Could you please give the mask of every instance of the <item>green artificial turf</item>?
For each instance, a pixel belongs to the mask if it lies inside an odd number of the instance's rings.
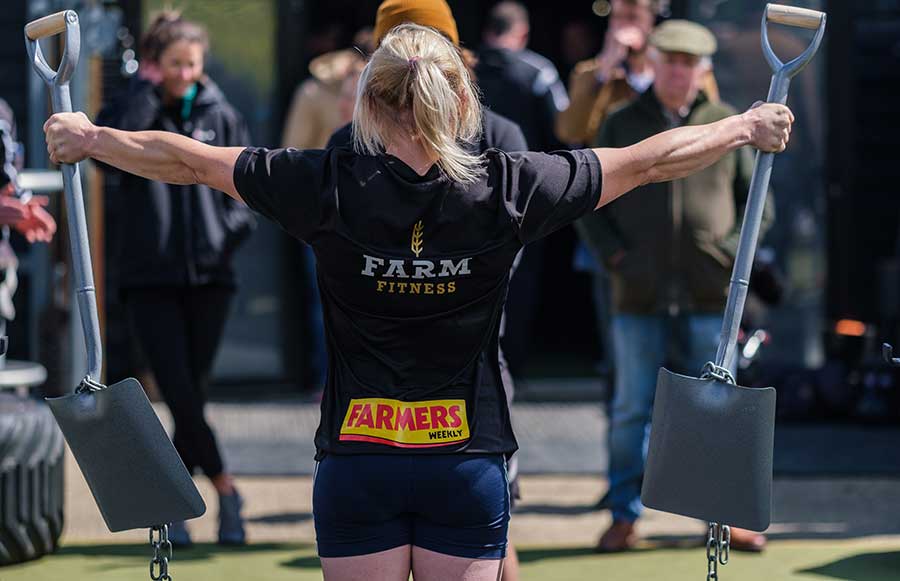
[[[900,543],[868,543],[863,539],[848,541],[785,541],[773,543],[764,555],[734,554],[729,565],[720,569],[720,580],[725,581],[780,581],[800,580],[897,581],[900,577]],[[705,556],[702,548],[642,550],[616,555],[598,555],[585,548],[557,548],[523,547],[519,549],[523,581],[549,580],[556,581],[582,580],[629,581],[648,579],[671,581],[698,581],[705,578]],[[313,546],[300,544],[257,544],[242,549],[223,549],[213,545],[200,545],[190,550],[177,551],[169,572],[175,581],[209,581],[226,579],[279,580],[305,581],[322,578]],[[63,547],[57,554],[33,562],[0,569],[0,581],[62,581],[88,579],[92,581],[124,581],[148,579],[149,546],[84,544]]]

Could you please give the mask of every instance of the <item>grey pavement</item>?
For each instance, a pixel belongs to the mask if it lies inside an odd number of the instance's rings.
[[[841,425],[786,425],[778,428],[772,526],[768,532],[773,539],[864,539],[868,542],[900,543],[900,428]],[[514,405],[513,416],[521,447],[522,497],[511,523],[511,537],[524,545],[591,546],[609,521],[609,513],[595,511],[593,506],[606,489],[606,416],[599,402],[573,403],[521,402]],[[207,415],[217,430],[227,460],[248,503],[246,508],[251,538],[258,542],[312,542],[311,489],[314,451],[312,441],[318,421],[319,405],[293,400],[257,402],[227,401],[210,403]],[[145,542],[145,530],[109,535],[71,456],[67,462],[66,541]],[[650,510],[639,524],[639,533],[650,543],[659,546],[696,545],[704,532],[704,523]],[[195,479],[210,509],[206,515],[191,524],[196,540],[207,542],[215,538],[217,503],[213,489],[205,478]],[[165,405],[155,405],[165,425],[171,424]]]
[[[311,475],[314,467],[313,438],[319,417],[319,405],[293,400],[259,402],[245,401],[214,402],[209,405],[208,417],[216,431],[230,470],[238,475],[259,476]],[[595,401],[577,403],[527,402],[514,403],[512,412],[514,426],[520,445],[520,469],[523,474],[565,474],[604,475],[608,461],[606,441],[607,420],[603,404]],[[872,426],[845,424],[794,424],[778,424],[776,431],[775,471],[778,476],[900,476],[900,426]],[[156,404],[157,412],[168,422],[166,406]]]

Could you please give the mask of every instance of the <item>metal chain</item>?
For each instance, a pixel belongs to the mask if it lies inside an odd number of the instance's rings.
[[[708,567],[707,581],[718,581],[718,564],[725,565],[729,562],[730,554],[731,530],[729,526],[711,522],[709,525],[707,542],[706,547]]]
[[[712,362],[707,362],[704,366],[701,375],[701,379],[713,379],[734,385],[736,385],[736,381],[731,371]]]
[[[87,375],[78,386],[75,391],[80,394],[101,391],[107,387],[102,384],[94,381]]]
[[[172,579],[168,572],[168,566],[169,562],[173,557],[172,545],[168,537],[168,525],[154,526],[149,530],[150,543],[154,552],[153,557],[150,562],[150,578],[154,581],[171,581]],[[158,533],[158,538],[154,538],[154,533]]]

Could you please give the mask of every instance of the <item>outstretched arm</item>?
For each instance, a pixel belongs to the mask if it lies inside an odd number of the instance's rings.
[[[603,188],[598,208],[614,200],[632,189],[649,183],[668,181],[686,176],[706,168],[728,153],[746,145],[751,145],[765,152],[780,152],[785,150],[794,116],[786,106],[774,104],[763,104],[755,106],[743,114],[735,115],[707,125],[681,127],[661,133],[629,147],[617,149],[609,148],[594,149],[603,170]]]
[[[93,125],[83,113],[59,113],[51,116],[44,126],[50,159],[56,163],[76,163],[89,157],[144,178],[176,184],[190,184],[201,183],[221,191],[242,202],[233,182],[233,170],[243,147],[220,147],[210,146],[184,136],[162,131],[147,131],[131,132]]]

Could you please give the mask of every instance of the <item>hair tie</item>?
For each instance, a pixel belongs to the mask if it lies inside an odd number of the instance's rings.
[[[408,63],[410,71],[414,71],[418,62],[421,60],[421,56],[414,56],[408,59]]]

